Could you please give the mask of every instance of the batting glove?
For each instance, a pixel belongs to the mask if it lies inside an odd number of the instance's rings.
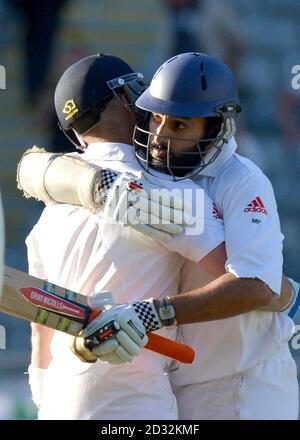
[[[169,240],[173,234],[178,234],[182,232],[184,222],[191,222],[191,205],[184,201],[180,190],[172,191],[158,186],[157,182],[153,184],[144,176],[138,179],[128,174],[122,174],[115,179],[113,184],[106,195],[106,201],[104,211],[104,216],[111,218],[125,226],[129,226],[141,233],[154,239],[165,242]],[[102,176],[102,186],[104,181]],[[112,178],[108,176],[108,181]]]
[[[91,344],[88,345],[86,340],[82,337],[75,337],[70,340],[70,349],[82,362],[93,363],[97,361],[97,356],[95,356],[91,350],[92,347]],[[92,293],[88,298],[88,303],[90,307],[96,309],[100,311],[108,310],[115,304],[111,292],[105,291]]]
[[[119,364],[132,361],[139,353],[141,348],[146,344],[148,340],[144,326],[136,315],[133,309],[130,309],[131,306],[126,304],[119,306],[115,305],[111,292],[98,292],[89,296],[88,301],[89,306],[102,312],[100,316],[94,320],[81,334],[80,337],[74,337],[71,343],[70,347],[73,353],[83,362],[94,363],[99,359],[114,364]],[[100,342],[97,338],[97,334],[105,332],[108,326],[114,329],[114,335],[112,335],[105,341]]]
[[[152,299],[128,304],[117,305],[104,312],[83,330],[82,334],[86,339],[88,345],[90,345],[92,353],[99,359],[114,364],[119,364],[132,361],[140,352],[148,340],[146,333],[159,329],[162,325]],[[97,337],[98,332],[104,332],[107,326],[113,324],[116,332],[105,341],[99,344]]]

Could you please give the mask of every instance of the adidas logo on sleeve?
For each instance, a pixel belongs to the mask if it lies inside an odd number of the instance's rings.
[[[256,212],[260,212],[266,215],[268,215],[268,212],[265,207],[260,197],[258,195],[255,199],[250,202],[244,210],[244,212],[252,212],[250,213]]]

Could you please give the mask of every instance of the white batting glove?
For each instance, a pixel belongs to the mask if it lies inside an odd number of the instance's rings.
[[[128,304],[117,305],[104,312],[83,330],[81,336],[85,337],[88,345],[95,347],[90,350],[99,359],[114,364],[118,364],[132,361],[140,352],[148,340],[146,333],[161,328],[162,325],[151,298],[150,300]],[[114,326],[116,333],[110,336],[106,341],[99,343],[97,339],[97,334],[104,332],[108,324]]]
[[[126,304],[119,306],[115,305],[111,292],[96,292],[88,297],[88,303],[90,307],[100,310],[102,312],[100,316],[91,322],[81,333],[80,337],[75,337],[70,347],[74,354],[83,362],[94,362],[98,359],[113,364],[119,364],[132,361],[135,356],[139,354],[141,348],[146,344],[148,339],[143,325],[130,305]],[[104,341],[100,341],[97,337],[100,333],[105,333],[108,327],[114,330],[114,334]]]
[[[91,351],[97,358],[115,364],[120,363],[131,362],[139,353],[141,349],[148,341],[145,328],[133,309],[128,303],[124,305],[118,305],[113,307],[109,310],[104,312],[83,330],[82,335],[96,346]],[[115,334],[111,335],[106,341],[102,342],[97,346],[97,334],[104,331],[108,324],[113,324],[115,329]]]
[[[97,356],[94,355],[91,350],[93,346],[92,344],[87,344],[83,337],[77,336],[70,340],[70,344],[69,347],[74,354],[83,362],[93,363],[97,361]],[[115,304],[111,292],[107,291],[103,291],[92,293],[88,298],[88,302],[89,306],[93,308],[101,311],[108,310]]]
[[[184,200],[180,190],[171,191],[162,187],[158,187],[157,183],[153,184],[144,176],[138,179],[128,174],[121,174],[114,182],[107,194],[107,198],[104,210],[104,215],[125,226],[129,226],[147,236],[164,242],[169,240],[173,234],[177,234],[182,233],[184,222],[190,222],[191,212],[191,206]]]

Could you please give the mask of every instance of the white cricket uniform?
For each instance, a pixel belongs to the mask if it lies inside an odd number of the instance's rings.
[[[96,291],[108,290],[112,292],[116,303],[122,303],[141,300],[148,297],[158,298],[178,292],[180,272],[186,257],[198,262],[224,240],[223,221],[213,218],[213,206],[208,197],[205,201],[205,226],[203,234],[195,236],[182,234],[171,239],[168,243],[163,245],[137,232],[129,227],[124,227],[103,217],[100,212],[93,214],[86,209],[68,205],[48,205],[44,210],[38,222],[31,232],[26,241],[28,247],[29,269],[31,274],[87,295]],[[45,375],[43,401],[39,419],[174,419],[178,418],[176,400],[172,392],[168,377],[165,372],[170,360],[145,349],[132,363],[114,366],[103,362],[93,364],[83,363],[68,349],[69,336],[56,331],[51,346],[53,359]],[[129,145],[108,143],[91,144],[81,157],[97,165],[120,172],[129,171],[139,177],[140,169],[135,158],[133,147]],[[169,337],[175,337],[175,331],[163,329],[159,332]],[[187,181],[179,185],[190,187],[194,183]],[[179,186],[173,182],[173,187]]]
[[[171,382],[176,396],[181,419],[290,419],[297,418],[298,410],[298,390],[296,366],[292,358],[287,344],[294,331],[294,322],[286,314],[257,311],[248,313],[227,319],[182,326],[184,340],[195,348],[197,354],[195,362],[190,366],[173,364]],[[232,139],[223,149],[217,159],[193,179],[198,184],[205,189],[215,204],[215,215],[224,220],[226,250],[228,258],[226,262],[226,271],[240,278],[258,278],[268,285],[276,295],[280,293],[282,274],[282,238],[276,204],[271,184],[264,174],[249,160],[235,153],[237,143]],[[180,289],[183,293],[213,280],[210,275],[199,270],[199,266],[191,262],[186,262],[183,268]]]

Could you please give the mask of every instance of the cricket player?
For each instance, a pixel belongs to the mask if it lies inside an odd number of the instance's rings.
[[[280,293],[282,269],[282,236],[272,186],[266,177],[251,161],[236,154],[236,144],[233,138],[227,142],[219,142],[228,121],[240,111],[235,80],[229,68],[215,58],[199,53],[179,54],[165,63],[157,71],[149,87],[136,102],[136,106],[148,112],[143,123],[135,129],[135,141],[137,156],[145,168],[154,175],[162,171],[176,179],[188,177],[205,189],[215,204],[216,217],[224,219],[227,259],[225,266],[226,274],[199,289],[199,284],[203,279],[198,265],[188,262],[184,264],[181,280],[181,289],[185,294],[171,297],[170,301],[174,309],[174,318],[181,325],[185,339],[195,347],[200,355],[192,366],[174,365],[171,380],[178,404],[180,419],[296,419],[298,414],[298,389],[296,365],[289,350],[288,341],[293,334],[293,322],[286,314],[257,311],[259,301],[269,303],[272,297]],[[122,316],[122,308],[115,310],[115,320]],[[105,320],[104,315],[98,319],[98,329]],[[209,136],[203,136],[203,127],[209,129]],[[95,321],[92,326],[92,332],[96,327]],[[230,92],[232,99],[228,100]]]
[[[199,287],[199,282],[198,285],[196,287]],[[199,267],[195,265],[196,267]],[[199,277],[198,278],[199,279]],[[200,282],[200,281],[199,281]],[[193,327],[193,326],[192,327]]]
[[[177,292],[181,268],[187,258],[213,272],[223,270],[224,264],[224,232],[222,220],[214,218],[212,201],[208,198],[204,200],[204,210],[197,216],[204,215],[205,227],[202,234],[188,235],[178,234],[166,242],[160,242],[111,220],[119,206],[110,204],[111,198],[121,200],[123,192],[128,192],[128,179],[124,183],[123,172],[130,172],[135,178],[135,183],[147,186],[147,182],[141,178],[141,168],[136,160],[131,142],[136,116],[131,108],[132,104],[129,92],[139,87],[139,78],[128,65],[118,58],[101,54],[85,58],[71,66],[62,76],[57,86],[55,96],[56,109],[63,128],[73,128],[85,151],[81,156],[86,161],[112,170],[106,176],[105,188],[110,186],[116,174],[121,174],[108,193],[104,210],[94,213],[82,208],[66,204],[47,206],[26,241],[28,247],[29,269],[31,274],[78,291],[86,295],[107,290],[113,292],[114,302],[131,304],[121,321],[115,322],[119,327],[116,337],[96,347],[91,352],[77,345],[79,338],[71,338],[67,335],[34,325],[32,337],[32,362],[29,370],[34,399],[40,407],[39,418],[47,419],[174,419],[178,417],[176,400],[172,392],[166,371],[171,360],[146,350],[141,350],[147,341],[146,332],[154,329],[164,321],[163,312],[167,306],[164,297],[171,292]],[[157,312],[153,300],[140,305],[150,295],[161,304],[161,311]],[[198,185],[186,180],[180,186],[199,190]],[[169,337],[176,337],[176,328],[160,330]],[[172,181],[165,181],[170,188],[179,186]],[[131,309],[137,303],[136,315]],[[98,357],[106,362],[93,362]],[[138,315],[146,318],[142,324]],[[163,230],[168,225],[161,225]]]

